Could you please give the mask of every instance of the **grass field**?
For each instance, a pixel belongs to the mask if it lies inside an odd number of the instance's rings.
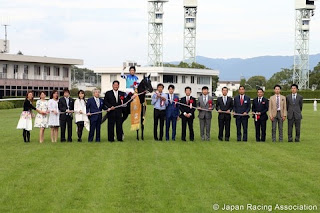
[[[195,120],[196,142],[180,142],[181,122],[178,123],[178,140],[174,142],[154,142],[152,132],[152,107],[147,108],[146,141],[140,142],[135,141],[135,132],[130,132],[128,121],[125,125],[125,143],[107,143],[107,128],[105,123],[102,128],[102,143],[62,143],[52,144],[49,137],[50,131],[46,131],[45,144],[38,144],[38,128],[32,131],[30,144],[23,143],[22,132],[15,129],[22,109],[0,111],[1,126],[0,131],[0,212],[143,212],[219,212],[213,210],[213,204],[245,205],[249,204],[264,205],[289,205],[304,204],[317,205],[320,212],[320,121],[320,112],[313,112],[311,103],[304,106],[301,143],[271,143],[270,121],[268,122],[267,143],[255,143],[253,119],[250,119],[248,143],[235,143],[235,121],[232,119],[231,142],[217,142],[217,115],[214,113],[211,142],[200,142],[198,119]],[[284,140],[287,141],[287,122],[284,128]],[[87,139],[87,131],[83,137]]]

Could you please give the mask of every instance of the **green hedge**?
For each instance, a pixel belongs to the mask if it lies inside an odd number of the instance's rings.
[[[303,96],[304,99],[312,99],[316,98],[319,99],[320,97],[320,92],[319,90],[315,91],[310,91],[306,90],[304,91],[299,91],[298,93]],[[246,96],[247,94],[250,98],[254,98],[257,97],[257,91],[255,90],[249,90],[251,91],[246,91]],[[264,96],[264,97],[268,98],[275,94],[273,90],[266,90]],[[285,96],[291,94],[291,91],[281,91],[281,94]],[[233,92],[235,93],[232,95],[236,96],[237,94],[237,92]]]
[[[15,107],[15,105],[11,102],[7,101],[3,101],[5,102],[0,102],[0,110],[7,109],[14,109]]]

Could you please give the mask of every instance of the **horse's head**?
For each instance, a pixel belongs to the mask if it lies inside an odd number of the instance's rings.
[[[138,88],[139,92],[148,91],[150,93],[154,92],[153,91],[153,89],[150,78],[150,74],[149,76],[146,77],[145,75],[143,79],[140,83]]]

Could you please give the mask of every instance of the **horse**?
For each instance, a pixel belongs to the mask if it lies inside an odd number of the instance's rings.
[[[139,84],[137,90],[137,94],[138,92],[141,106],[141,117],[140,121],[141,129],[141,139],[144,140],[144,119],[146,112],[146,94],[147,92],[152,93],[153,91],[153,89],[150,78],[150,74],[149,76],[145,76]],[[130,105],[129,103],[123,112],[123,122],[127,119],[129,114],[130,114]],[[136,140],[137,139],[139,142],[139,130],[136,130],[137,134]]]
[[[140,121],[141,129],[141,139],[144,140],[144,118],[146,111],[146,99],[145,97],[147,92],[152,93],[153,91],[153,89],[150,78],[150,74],[147,78],[146,75],[139,84],[137,89],[139,96],[141,107],[141,117]],[[130,113],[130,103],[125,107],[123,109],[123,122],[127,119]],[[103,124],[108,118],[108,114],[107,114],[103,117],[102,122]],[[139,130],[137,130],[137,140],[139,140]]]

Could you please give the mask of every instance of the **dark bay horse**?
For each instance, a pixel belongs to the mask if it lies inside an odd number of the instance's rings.
[[[150,78],[150,74],[148,77],[144,77],[140,83],[139,84],[137,89],[138,91],[141,107],[141,117],[140,121],[141,133],[141,139],[144,140],[144,118],[146,111],[146,93],[152,93],[153,91],[153,89]],[[123,122],[127,119],[130,113],[130,102],[127,106],[123,108]],[[103,117],[102,122],[102,123],[106,121],[108,118],[108,114],[107,114]],[[137,140],[139,140],[139,130],[137,130]]]
[[[146,93],[152,93],[153,91],[153,89],[150,78],[150,74],[148,77],[144,77],[140,83],[139,84],[137,89],[138,91],[141,107],[141,117],[140,121],[141,133],[141,139],[144,140],[144,119],[146,112]],[[128,105],[124,111],[123,114],[123,121],[125,121],[130,113],[130,104],[128,104]],[[137,140],[139,140],[139,130],[137,130]]]

